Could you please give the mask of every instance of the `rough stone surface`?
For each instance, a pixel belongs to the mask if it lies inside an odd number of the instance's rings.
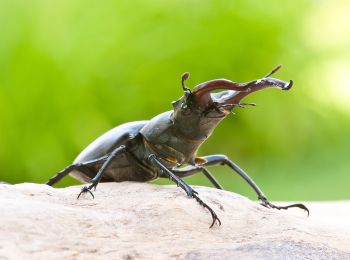
[[[38,184],[0,185],[0,202],[1,206],[0,221],[0,259],[270,259],[350,259],[350,201],[338,202],[306,203],[312,212],[309,218],[299,208],[286,211],[271,210],[234,193],[203,187],[196,187],[200,197],[215,209],[222,222],[222,226],[209,227],[211,220],[209,213],[192,199],[188,199],[180,189],[173,186],[161,186],[149,184],[124,182],[99,184],[93,200],[88,193],[77,200],[76,197],[82,186],[76,186],[60,189]]]

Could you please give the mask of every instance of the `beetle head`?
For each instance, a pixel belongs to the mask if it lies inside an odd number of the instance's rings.
[[[244,107],[244,105],[256,105],[254,104],[241,103],[241,100],[248,95],[257,91],[267,88],[279,88],[283,90],[288,90],[293,86],[293,81],[287,82],[274,78],[269,77],[282,67],[278,66],[263,78],[245,83],[238,83],[223,79],[216,79],[202,83],[194,87],[192,91],[183,83],[189,78],[189,72],[182,75],[182,87],[185,95],[173,103],[174,109],[173,120],[181,132],[190,138],[195,139],[206,139],[219,122],[229,114],[230,114],[235,107]],[[222,91],[213,93],[214,92],[213,91],[223,90]]]

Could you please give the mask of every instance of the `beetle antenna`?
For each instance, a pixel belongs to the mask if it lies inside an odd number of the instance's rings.
[[[247,105],[250,106],[256,106],[256,103],[240,103],[240,105],[247,106]]]
[[[183,89],[186,95],[191,93],[191,90],[185,85],[185,81],[189,78],[190,74],[189,72],[185,72],[182,76],[181,80],[182,86]]]
[[[281,64],[276,67],[270,72],[265,76],[263,77],[266,78],[272,75],[278,71],[282,66]]]

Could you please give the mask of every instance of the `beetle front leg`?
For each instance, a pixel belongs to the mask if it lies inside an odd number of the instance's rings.
[[[236,172],[254,189],[258,195],[259,200],[261,200],[261,204],[266,207],[270,208],[279,209],[277,210],[285,209],[285,210],[289,208],[297,207],[306,211],[309,217],[309,211],[307,207],[301,203],[288,205],[286,206],[277,206],[273,204],[267,199],[265,195],[255,182],[251,179],[249,175],[242,170],[238,165],[234,163],[225,156],[222,160],[222,164],[226,164],[228,166]]]
[[[151,163],[164,173],[169,179],[175,182],[177,186],[181,187],[187,194],[188,197],[193,197],[193,194],[198,192],[195,191],[186,183],[180,178],[162,164],[157,158],[154,154],[151,154],[148,159]]]
[[[268,208],[272,208],[280,210],[282,209],[286,209],[294,207],[300,208],[306,211],[309,216],[309,211],[307,207],[301,203],[288,205],[286,206],[277,206],[273,204],[267,199],[265,195],[255,182],[254,182],[248,174],[236,164],[227,158],[227,156],[223,155],[209,155],[211,156],[206,156],[202,157],[202,158],[204,162],[200,166],[205,167],[203,166],[225,165],[229,166],[232,169],[237,173],[254,189],[258,196],[258,198],[261,202],[261,206],[262,205]],[[197,166],[188,166],[186,170],[190,170],[196,167]]]
[[[216,221],[218,222],[218,225],[221,225],[221,222],[214,210],[199,198],[196,191],[194,190],[186,183],[180,178],[177,176],[170,170],[163,165],[154,154],[151,154],[148,159],[152,165],[153,165],[163,172],[164,174],[168,176],[170,180],[174,181],[177,185],[184,189],[188,196],[191,197],[195,198],[198,203],[210,211],[212,218],[212,223],[209,228],[212,228]]]
[[[273,204],[264,197],[259,199],[263,202],[261,202],[261,205],[266,207],[268,208],[279,209],[277,210],[285,209],[285,210],[289,208],[295,207],[303,209],[307,212],[307,213],[309,217],[309,211],[307,207],[303,204],[300,203],[292,204],[285,206],[277,206]]]

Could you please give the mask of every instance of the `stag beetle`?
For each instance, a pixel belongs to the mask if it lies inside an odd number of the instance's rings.
[[[212,221],[210,229],[216,222],[221,225],[220,220],[212,208],[199,198],[198,193],[181,179],[201,171],[217,189],[223,189],[206,167],[216,165],[226,165],[237,173],[255,190],[262,205],[269,208],[282,209],[296,207],[306,210],[309,215],[308,209],[302,204],[294,204],[286,206],[276,206],[269,201],[261,190],[249,176],[237,165],[224,155],[212,155],[201,157],[197,157],[196,153],[201,144],[210,136],[217,125],[236,108],[254,104],[240,102],[243,98],[252,93],[263,89],[273,87],[288,90],[292,87],[293,81],[288,82],[269,77],[282,67],[278,66],[263,78],[244,83],[238,83],[223,79],[216,79],[199,84],[191,90],[184,83],[189,77],[189,73],[184,73],[181,81],[184,94],[181,98],[172,103],[174,109],[156,116],[148,121],[139,121],[126,123],[116,127],[102,135],[85,148],[78,156],[71,165],[59,172],[46,183],[51,186],[68,174],[83,182],[92,184],[83,187],[77,198],[83,193],[89,192],[94,197],[91,190],[96,188],[99,182],[115,182],[130,181],[145,182],[160,178],[168,178],[174,182],[186,192],[188,197],[193,198],[211,213]],[[212,93],[219,89],[223,91]]]

